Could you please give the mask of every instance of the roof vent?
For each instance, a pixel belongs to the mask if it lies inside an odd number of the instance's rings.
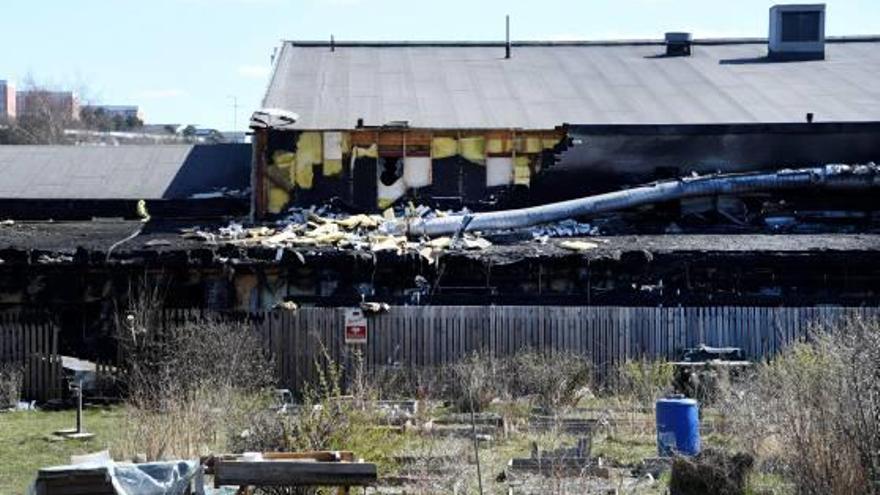
[[[666,52],[666,56],[691,56],[691,51],[692,37],[691,33],[683,32],[665,32]]]
[[[824,60],[825,28],[825,4],[800,5],[778,5],[771,7],[768,44],[768,57],[777,60]]]

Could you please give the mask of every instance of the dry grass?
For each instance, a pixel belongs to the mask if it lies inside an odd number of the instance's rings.
[[[23,373],[20,366],[12,364],[0,364],[0,408],[3,408],[16,405],[21,400],[21,392],[23,384]]]
[[[770,363],[760,367],[753,378],[732,395],[728,403],[731,410],[729,417],[740,445],[756,456],[762,470],[780,473],[794,484],[799,493],[878,493],[880,477],[880,327],[876,324],[852,320],[839,328],[814,333],[812,341],[796,345]]]

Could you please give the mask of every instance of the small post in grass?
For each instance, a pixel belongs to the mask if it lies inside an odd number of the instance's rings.
[[[84,431],[83,422],[83,412],[82,381],[81,379],[76,382],[69,385],[70,390],[75,394],[77,402],[76,419],[76,427],[73,429],[66,429],[55,431],[54,434],[66,439],[77,439],[81,440],[93,438],[95,434]]]

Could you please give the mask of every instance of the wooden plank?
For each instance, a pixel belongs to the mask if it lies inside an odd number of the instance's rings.
[[[228,485],[280,486],[361,486],[373,484],[377,479],[376,464],[364,463],[332,462],[263,461],[254,462],[218,460],[214,467],[215,486]]]

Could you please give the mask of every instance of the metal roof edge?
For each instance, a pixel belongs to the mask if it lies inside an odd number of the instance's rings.
[[[281,40],[281,45],[278,49],[277,53],[275,53],[272,62],[272,67],[270,75],[262,97],[260,107],[265,108],[267,99],[278,74],[278,67],[284,51],[288,44],[286,40]]]
[[[507,44],[502,41],[462,41],[440,40],[407,41],[403,40],[395,41],[359,41],[355,40],[343,41],[333,41],[334,47],[385,47],[389,48],[400,47],[503,47]],[[528,47],[605,46],[665,45],[665,41],[661,39],[625,39],[621,40],[573,40],[569,41],[531,40],[512,41],[511,45],[515,47]],[[698,45],[760,44],[767,43],[767,38],[759,37],[743,37],[741,38],[698,38],[693,40],[691,44]],[[880,42],[880,34],[862,35],[830,36],[825,38],[826,43],[841,43]],[[328,40],[283,40],[283,46],[308,47],[330,47],[332,43]]]

